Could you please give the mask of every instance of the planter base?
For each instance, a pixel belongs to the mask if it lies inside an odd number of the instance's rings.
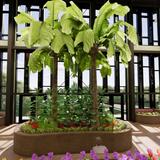
[[[139,114],[136,114],[136,122],[144,124],[160,124],[160,116],[158,115],[153,115],[155,116],[151,115],[145,115],[141,114],[143,115]],[[136,112],[154,112],[155,111],[160,112],[160,110],[156,109],[137,109]]]
[[[14,151],[18,154],[24,156],[30,156],[34,153],[38,154],[39,155],[45,154],[52,151],[55,154],[63,154],[67,152],[74,153],[78,153],[83,150],[87,151],[88,152],[94,147],[92,146],[96,146],[96,139],[99,138],[101,139],[102,143],[101,145],[103,145],[107,147],[110,153],[111,152],[116,151],[121,152],[125,151],[131,148],[132,144],[132,137],[131,128],[128,128],[124,130],[111,133],[103,131],[96,131],[76,132],[57,133],[39,134],[30,134],[22,133],[19,129],[19,128],[15,131],[14,136]]]

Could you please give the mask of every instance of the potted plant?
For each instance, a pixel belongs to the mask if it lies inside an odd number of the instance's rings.
[[[65,2],[61,0],[53,0],[48,2],[43,6],[48,8],[50,13],[48,18],[42,22],[34,20],[31,16],[26,13],[22,12],[15,17],[15,19],[18,24],[23,23],[27,23],[30,25],[22,31],[22,40],[28,48],[37,45],[37,49],[31,54],[29,61],[29,67],[32,72],[41,71],[45,65],[51,67],[53,79],[52,86],[52,120],[54,123],[55,127],[47,132],[48,133],[56,131],[55,134],[33,135],[29,135],[29,138],[38,145],[40,139],[46,140],[47,146],[43,147],[43,150],[38,150],[36,147],[41,146],[41,143],[33,149],[33,145],[27,150],[31,151],[26,152],[28,146],[27,135],[19,131],[14,133],[14,150],[18,153],[25,155],[30,155],[35,149],[39,154],[49,151],[50,147],[54,148],[55,153],[64,153],[67,149],[75,153],[85,147],[86,150],[89,150],[91,146],[95,145],[95,137],[98,136],[102,137],[110,151],[112,151],[116,148],[119,148],[119,151],[125,150],[131,147],[131,130],[126,127],[125,133],[120,132],[112,132],[106,133],[101,126],[101,122],[105,120],[100,117],[97,86],[96,72],[96,68],[100,67],[101,76],[111,75],[111,69],[107,58],[114,56],[115,52],[120,52],[120,58],[125,67],[131,58],[131,52],[126,40],[129,40],[135,44],[137,44],[137,39],[136,32],[133,26],[128,23],[121,20],[113,24],[109,24],[108,19],[115,14],[119,16],[124,16],[129,12],[129,8],[127,6],[123,6],[117,3],[106,2],[101,8],[94,24],[93,29],[87,24],[83,17],[81,10],[71,1],[69,6],[67,7]],[[76,75],[79,69],[83,72],[84,70],[89,69],[91,70],[91,87],[90,92],[92,99],[92,116],[91,118],[94,122],[91,127],[91,132],[79,133],[71,133],[72,129],[65,128],[64,130],[56,126],[58,117],[57,94],[57,69],[58,59],[63,59],[65,68],[71,71],[73,75]],[[120,148],[116,143],[114,146],[114,142],[125,139],[128,137],[128,141],[125,143],[123,142],[124,146]],[[57,136],[63,140],[67,138],[71,140],[69,146],[64,141],[60,142]],[[19,147],[23,138],[26,148]],[[99,47],[106,47],[107,52],[103,53]],[[110,121],[112,122],[111,129],[113,131],[114,125],[114,119],[112,117]],[[42,130],[36,127],[33,133],[42,132]],[[124,25],[127,29],[126,33],[121,29]],[[76,140],[86,140],[87,144]],[[70,133],[60,133],[57,132],[68,131]],[[73,137],[75,138],[73,144],[72,141]],[[55,143],[51,143],[53,139]],[[121,146],[122,146],[122,143],[118,142]],[[87,130],[83,128],[82,131]],[[110,144],[106,142],[112,142]]]
[[[160,124],[160,110],[158,109],[150,109],[144,108],[146,109],[136,109],[136,122],[146,124]]]

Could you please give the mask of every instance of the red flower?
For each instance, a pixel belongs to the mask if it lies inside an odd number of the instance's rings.
[[[152,160],[158,160],[157,157],[153,155]]]
[[[36,122],[32,122],[31,126],[34,130],[35,129],[39,128],[39,124]]]
[[[150,158],[153,157],[153,153],[151,149],[147,149],[148,155]]]
[[[157,154],[159,158],[160,156],[160,150],[158,149],[157,148]]]

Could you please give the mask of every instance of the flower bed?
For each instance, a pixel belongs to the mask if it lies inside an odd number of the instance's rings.
[[[66,131],[58,130],[57,132],[47,133],[40,133],[42,134],[36,133],[30,134],[22,132],[19,127],[17,129],[14,134],[14,150],[17,154],[25,156],[31,156],[33,152],[37,153],[38,155],[45,154],[51,151],[52,151],[56,154],[63,154],[67,151],[66,150],[72,153],[78,153],[82,150],[86,150],[88,153],[92,148],[92,147],[97,145],[97,143],[107,146],[110,152],[116,151],[115,150],[120,152],[125,151],[131,148],[132,144],[131,128],[130,127],[126,125],[126,128],[119,131],[114,131],[94,130],[85,130],[87,131],[81,130],[70,130]],[[100,142],[97,142],[97,139],[100,139]]]
[[[125,153],[121,154],[117,152],[113,152],[112,154],[109,154],[109,152],[107,148],[105,148],[103,152],[104,154],[100,156],[99,154],[95,154],[97,153],[93,150],[90,151],[90,154],[86,154],[86,152],[84,150],[80,152],[80,154],[76,159],[82,160],[100,160],[98,159],[105,160],[113,159],[116,160],[159,160],[160,158],[160,150],[157,150],[157,154],[153,154],[152,150],[151,149],[147,149],[148,154],[146,155],[145,155],[141,153],[137,150],[133,153],[130,152],[132,151],[128,151]],[[52,160],[56,159],[56,157],[53,152],[48,152],[48,154],[39,156],[37,154],[33,153],[32,156],[32,160]],[[59,159],[64,160],[73,160],[75,159],[74,157],[71,153],[68,152]],[[2,158],[5,160],[7,160],[7,158]],[[23,160],[22,158],[21,160]]]
[[[137,109],[136,112],[136,122],[147,124],[160,124],[160,110],[158,109]]]

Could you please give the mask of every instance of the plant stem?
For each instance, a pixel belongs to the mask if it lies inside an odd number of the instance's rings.
[[[53,119],[56,123],[57,119],[57,81],[58,71],[57,73],[58,65],[58,57],[56,53],[54,53],[53,61],[52,76],[52,109]]]
[[[99,124],[99,118],[98,114],[99,116],[98,105],[98,95],[97,84],[97,80],[96,65],[96,57],[98,52],[98,48],[95,44],[91,49],[90,53],[91,55],[91,85],[90,83],[91,91],[92,99],[93,111],[95,114],[95,116],[93,117],[96,122],[96,125],[98,128]]]

